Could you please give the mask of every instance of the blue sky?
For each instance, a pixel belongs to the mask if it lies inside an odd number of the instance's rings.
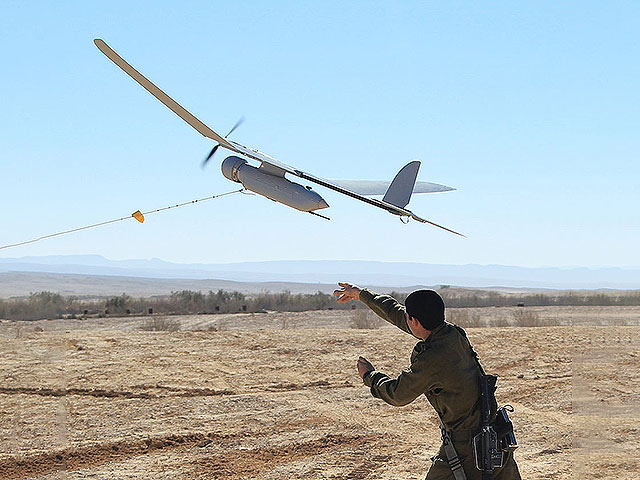
[[[640,6],[635,2],[117,2],[4,2],[0,6],[0,105],[0,144],[3,212],[0,245],[235,189],[220,173],[221,151],[203,172],[199,163],[213,145],[132,81],[98,51],[91,40],[99,36],[149,78],[209,126],[224,134],[242,114],[247,120],[232,137],[312,174],[328,178],[391,179],[398,169],[413,158],[423,161],[419,179],[455,186],[456,192],[415,196],[408,207],[420,215],[467,234],[466,240],[422,224],[403,225],[392,215],[317,187],[329,204],[330,223],[259,197],[233,196],[148,217],[143,226],[132,220],[0,252],[1,257],[96,253],[112,259],[159,257],[167,261],[208,263],[292,259],[349,259],[464,264],[468,263],[537,266],[640,266],[639,159],[640,147]]]

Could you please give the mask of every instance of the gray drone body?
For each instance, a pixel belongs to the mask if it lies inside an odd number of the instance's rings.
[[[327,218],[313,212],[330,207],[326,201],[310,187],[293,182],[284,176],[291,175],[319,185],[369,204],[406,219],[412,218],[418,222],[430,224],[455,234],[463,236],[459,233],[418,216],[406,208],[413,193],[426,193],[450,191],[455,189],[446,186],[428,182],[416,182],[420,162],[416,160],[410,162],[402,168],[391,182],[363,181],[357,180],[339,181],[327,180],[307,173],[283,163],[260,151],[243,145],[227,138],[239,124],[238,122],[224,138],[194,116],[129,64],[101,39],[95,39],[94,43],[100,51],[145,89],[201,134],[217,142],[205,160],[205,164],[219,147],[226,149],[260,163],[257,168],[249,164],[245,158],[230,156],[223,161],[221,167],[223,175],[229,180],[242,184],[245,189],[298,210]],[[384,195],[382,200],[370,196]]]
[[[222,162],[221,169],[223,174],[227,179],[242,184],[244,188],[274,201],[304,212],[311,212],[329,207],[325,200],[316,192],[309,187],[305,187],[278,175],[267,173],[265,168],[257,168],[248,164],[247,160],[236,156],[229,156]]]

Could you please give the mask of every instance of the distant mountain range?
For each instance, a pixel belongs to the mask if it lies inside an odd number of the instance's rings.
[[[219,288],[253,291],[267,290],[274,291],[329,291],[337,281],[348,281],[363,285],[384,287],[404,290],[417,285],[447,285],[478,288],[553,289],[640,289],[640,268],[601,267],[597,268],[571,267],[555,267],[535,268],[495,265],[452,265],[390,262],[329,260],[323,261],[294,260],[216,264],[177,264],[158,259],[144,260],[110,260],[98,255],[72,255],[16,258],[0,258],[0,296],[18,295],[24,292],[46,290],[61,291],[55,287],[66,283],[74,294],[82,294],[82,285],[94,285],[86,293],[91,295],[96,288],[104,294],[132,293],[124,289],[128,286],[150,294],[161,294],[185,288],[206,290]]]

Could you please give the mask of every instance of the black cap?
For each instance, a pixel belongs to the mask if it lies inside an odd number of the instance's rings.
[[[436,292],[432,290],[419,290],[413,292],[406,298],[405,305],[407,313],[412,317],[417,318],[420,324],[427,330],[433,330],[440,325],[444,323],[445,319],[445,306],[442,297]]]

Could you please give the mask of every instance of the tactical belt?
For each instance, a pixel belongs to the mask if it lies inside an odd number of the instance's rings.
[[[467,480],[467,478],[462,467],[461,462],[453,445],[451,438],[440,418],[440,426],[443,445],[449,466],[454,476],[455,480]]]

